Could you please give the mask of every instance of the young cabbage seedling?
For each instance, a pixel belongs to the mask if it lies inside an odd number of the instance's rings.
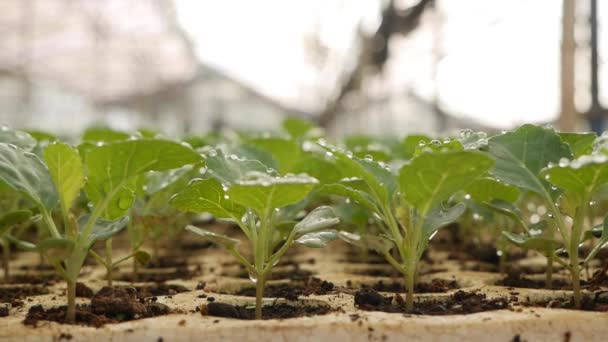
[[[2,248],[2,266],[4,273],[4,279],[7,284],[10,280],[10,269],[9,265],[10,259],[10,248],[11,244],[10,233],[11,229],[16,225],[28,221],[31,217],[33,212],[26,210],[16,210],[5,214],[0,219],[0,245]]]
[[[397,177],[384,165],[369,158],[358,159],[349,152],[329,146],[322,141],[320,144],[335,161],[336,165],[345,178],[338,183],[322,186],[322,191],[343,196],[364,206],[378,216],[383,223],[383,235],[363,235],[341,232],[340,237],[349,242],[364,248],[373,249],[382,254],[393,267],[403,274],[407,290],[406,305],[408,311],[413,309],[413,295],[420,259],[430,240],[438,229],[456,220],[466,209],[462,203],[444,209],[444,202],[457,192],[465,188],[478,177],[486,173],[493,163],[491,158],[477,151],[464,151],[452,150],[445,152],[421,152],[399,170]],[[397,251],[397,258],[390,252],[394,247]],[[450,150],[458,147],[450,145]]]
[[[180,210],[195,212],[207,212],[218,218],[231,220],[238,225],[250,243],[253,252],[252,261],[248,260],[238,249],[239,240],[190,225],[186,229],[223,247],[239,261],[249,272],[251,280],[256,283],[256,319],[262,319],[262,305],[265,283],[272,269],[294,243],[316,248],[322,247],[337,237],[337,232],[328,228],[336,225],[339,221],[330,207],[320,207],[315,209],[299,222],[295,222],[289,207],[303,200],[318,182],[315,178],[302,174],[280,176],[273,171],[267,170],[266,166],[256,161],[241,159],[233,155],[227,157],[220,151],[211,150],[208,154],[207,163],[209,179],[193,179],[187,188],[175,195],[171,200],[171,205]]]
[[[605,155],[600,153],[589,156],[581,155],[588,150],[586,146],[591,144],[587,135],[576,136],[572,134],[560,136],[551,129],[525,124],[515,131],[492,137],[489,142],[489,151],[496,159],[496,166],[492,171],[497,178],[534,193],[540,197],[548,208],[551,220],[548,227],[555,226],[569,257],[568,262],[559,258],[554,249],[561,244],[552,234],[536,234],[530,230],[524,235],[505,234],[512,242],[523,247],[540,251],[548,257],[549,264],[554,260],[566,267],[571,275],[575,306],[580,307],[581,300],[580,283],[580,272],[582,268],[578,254],[579,245],[584,237],[584,225],[591,196],[608,181],[608,164]],[[589,262],[605,241],[600,239],[599,247],[587,256],[583,263]],[[573,217],[573,223],[570,229],[566,223],[566,215]],[[575,155],[582,156],[570,161]]]
[[[35,204],[51,237],[36,243],[36,248],[44,254],[57,271],[67,282],[67,305],[66,321],[72,324],[75,320],[75,296],[76,282],[85,259],[92,245],[97,241],[107,239],[124,228],[128,221],[128,217],[124,216],[131,206],[134,198],[134,184],[138,176],[151,170],[164,170],[177,168],[189,163],[195,163],[201,160],[201,156],[187,147],[175,142],[162,140],[142,139],[114,143],[98,146],[88,146],[83,164],[77,151],[67,144],[57,143],[48,146],[44,151],[44,160],[12,144],[0,143],[0,179]],[[92,212],[76,219],[70,211],[73,202],[83,186],[91,205]],[[61,231],[55,223],[51,214],[59,203],[64,225]],[[85,182],[85,170],[87,177]]]

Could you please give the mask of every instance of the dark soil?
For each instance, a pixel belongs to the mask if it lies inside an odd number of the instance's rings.
[[[314,273],[314,272],[297,268],[293,270],[287,270],[273,271],[268,278],[268,280],[281,280],[285,279],[294,280],[304,280],[310,278]],[[231,276],[244,279],[249,279],[249,274],[245,271],[240,271],[235,274],[225,273],[222,275],[227,276]]]
[[[77,310],[76,324],[93,326],[98,327],[110,323],[114,323],[156,316],[168,314],[171,310],[165,305],[154,302],[148,302],[138,299],[136,290],[131,287],[104,287],[92,297],[90,305],[83,306],[79,306]],[[65,319],[67,308],[66,306],[55,307],[45,310],[41,305],[37,305],[30,308],[23,324],[36,326],[39,321],[53,321],[65,323]]]
[[[174,295],[178,293],[189,292],[189,289],[181,285],[173,284],[157,283],[157,284],[142,286],[136,286],[137,294],[138,298],[144,298],[157,296],[161,296]]]
[[[330,310],[330,307],[325,305],[321,306],[296,306],[285,304],[276,304],[269,306],[263,306],[262,311],[262,315],[263,319],[283,319],[300,317],[304,317],[327,314]],[[254,319],[255,313],[255,308],[250,306],[237,306],[229,304],[216,302],[212,302],[205,305],[201,308],[202,315],[206,315],[220,317],[240,319]]]
[[[76,297],[90,298],[93,297],[94,293],[92,289],[91,289],[83,283],[77,281],[76,286]]]
[[[33,285],[21,285],[23,286],[0,287],[0,302],[5,303],[10,303],[14,307],[23,305],[23,300],[28,297],[33,296],[48,294],[49,290],[45,287]]]
[[[29,271],[53,271],[55,270],[53,266],[52,265],[44,264],[38,264],[34,265],[23,265],[19,267],[20,270]]]
[[[434,279],[429,282],[418,282],[415,286],[415,293],[444,293],[454,289],[460,288],[459,287],[458,283],[454,280]],[[382,292],[404,293],[406,290],[402,279],[398,279],[400,280],[395,280],[388,283],[381,281],[376,282],[371,286],[374,290]]]
[[[386,267],[371,266],[368,268],[357,270],[350,270],[346,273],[352,274],[368,276],[381,277],[391,277],[395,278],[400,277],[400,279],[403,275],[395,269]],[[447,269],[436,268],[438,269],[429,269],[419,273],[419,275],[423,275],[436,273],[443,272],[447,271]]]
[[[190,279],[195,276],[200,275],[202,272],[200,265],[193,270],[186,267],[181,267],[172,271],[162,272],[140,271],[136,276],[131,272],[117,275],[116,280],[132,282],[146,282],[161,283],[169,280],[180,279]]]
[[[15,274],[11,276],[9,283],[14,284],[35,284],[52,285],[57,282],[62,281],[62,278],[58,275],[54,273],[49,273],[47,274],[43,273],[38,274]]]
[[[152,260],[146,265],[146,268],[152,268],[150,269],[159,268],[174,268],[172,267],[181,268],[188,266],[187,260],[183,258],[171,256],[162,256]]]
[[[420,315],[457,315],[468,314],[486,311],[505,309],[509,307],[509,299],[503,298],[487,299],[485,295],[475,292],[467,292],[459,290],[448,298],[444,299],[430,300],[414,303],[415,308],[410,312],[406,312],[405,307],[405,302],[402,296],[398,295],[391,297],[382,296],[375,290],[371,288],[363,288],[355,293],[355,305],[360,309],[370,311],[380,311],[392,313],[406,313]]]
[[[543,289],[547,287],[544,279],[532,279],[525,277],[519,272],[510,272],[507,276],[503,278],[496,282],[496,285],[518,288]],[[568,283],[563,280],[559,279],[552,279],[552,289],[567,289],[572,287]]]
[[[267,285],[264,292],[264,297],[275,298],[284,298],[290,300],[297,300],[300,296],[319,295],[324,295],[332,293],[334,289],[334,284],[330,282],[319,279],[319,278],[312,277],[303,282],[293,284],[289,283]],[[248,287],[242,289],[235,293],[235,295],[251,297],[255,297],[256,296],[254,287]]]
[[[581,302],[581,307],[579,310],[585,311],[589,311],[608,312],[608,291],[604,291],[596,293],[594,297],[584,297]],[[550,308],[578,310],[574,307],[574,304],[572,299],[559,298],[541,303],[537,303],[530,306],[540,306]]]

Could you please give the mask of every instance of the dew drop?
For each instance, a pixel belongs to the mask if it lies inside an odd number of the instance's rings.
[[[208,156],[213,157],[217,156],[217,151],[212,149],[213,150],[210,150],[207,152]]]

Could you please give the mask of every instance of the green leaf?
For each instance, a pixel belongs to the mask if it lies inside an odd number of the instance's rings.
[[[234,184],[240,179],[244,177],[247,173],[252,171],[265,172],[269,169],[263,164],[256,160],[250,160],[239,157],[233,154],[226,156],[220,149],[208,151],[207,156],[206,163],[208,170],[208,174],[218,180],[223,184],[227,186]],[[269,174],[277,174],[271,170]]]
[[[409,135],[404,138],[403,142],[403,146],[405,157],[409,159],[413,158],[417,148],[422,143],[426,144],[432,140],[430,137],[422,135]]]
[[[114,219],[124,215],[134,202],[137,176],[149,171],[162,171],[179,168],[187,164],[194,164],[201,161],[202,157],[190,148],[176,142],[165,140],[143,139],[141,140],[131,140],[92,147],[87,153],[85,160],[88,178],[85,190],[87,196],[95,205],[99,205],[101,201],[110,196],[110,200],[105,210],[104,217]]]
[[[296,239],[295,242],[312,248],[321,248],[326,246],[330,242],[336,239],[338,235],[337,230],[327,230],[325,231],[321,231],[311,232],[303,235]]]
[[[523,229],[527,229],[527,225],[523,222],[523,217],[520,210],[516,206],[511,203],[501,200],[492,200],[494,201],[484,203],[491,209],[496,212],[508,217],[523,228]]]
[[[151,256],[149,253],[140,250],[135,253],[134,256],[133,256],[137,263],[142,266],[146,266],[149,262],[151,260]]]
[[[511,203],[516,201],[518,198],[520,193],[517,187],[497,181],[496,179],[487,177],[483,178],[478,178],[465,189],[465,192],[474,200],[479,203],[490,202],[493,200],[500,200]]]
[[[294,165],[298,162],[302,151],[299,143],[295,140],[277,137],[269,137],[267,138],[256,138],[248,139],[248,143],[271,154],[278,166],[278,171],[282,174],[294,172]]]
[[[340,222],[339,218],[335,215],[334,211],[331,207],[327,206],[321,206],[316,208],[312,211],[303,219],[294,226],[294,228],[297,234],[304,234],[319,230],[328,228],[336,225]]]
[[[298,163],[297,161],[293,167],[294,172],[301,173],[305,173],[319,180],[321,184],[337,183],[342,177],[341,173],[338,171],[333,163],[324,159],[324,157],[314,153],[306,152],[300,156]]]
[[[319,141],[319,145],[328,152],[328,156],[335,158],[336,167],[341,171],[343,177],[351,177],[359,178],[364,181],[368,188],[368,194],[374,198],[377,202],[384,203],[391,202],[397,189],[397,183],[394,176],[390,171],[387,166],[374,161],[370,158],[360,159]]]
[[[57,205],[58,199],[52,179],[48,169],[44,163],[35,155],[15,146],[4,143],[0,143],[0,179],[13,189],[21,193],[38,205],[50,210]]]
[[[500,180],[518,187],[532,191],[548,199],[550,195],[547,183],[539,177],[539,171],[550,163],[557,163],[562,158],[571,158],[572,154],[568,145],[561,141],[560,137],[551,129],[527,124],[514,131],[492,137],[489,141],[489,151],[496,161],[495,166],[491,172]]]
[[[145,174],[145,193],[149,195],[168,189],[177,184],[183,182],[184,184],[188,181],[186,179],[193,169],[193,165],[187,165],[180,168],[163,171],[151,171]],[[205,167],[201,167],[203,171],[205,171]]]
[[[329,185],[324,185],[319,188],[318,192],[322,194],[332,194],[341,196],[346,198],[356,203],[360,204],[368,209],[373,212],[378,212],[378,208],[374,202],[367,193],[342,184],[327,184]]]
[[[477,150],[485,148],[488,144],[487,133],[479,131],[480,132],[476,132],[470,129],[463,129],[459,135],[458,140],[462,145],[465,150]]]
[[[370,249],[382,254],[388,253],[394,246],[394,242],[382,235],[378,235],[364,234],[361,235],[344,231],[339,231],[338,237],[344,241],[351,244],[363,249]]]
[[[199,213],[206,212],[211,214],[219,218],[231,218],[239,221],[245,213],[245,208],[228,199],[222,186],[217,179],[210,178],[208,179],[200,179],[191,181],[187,188],[172,197],[170,203],[173,207],[179,210]]]
[[[294,117],[288,117],[283,120],[282,125],[283,129],[291,136],[295,138],[305,137],[310,131],[317,127],[310,121]]]
[[[132,136],[127,133],[118,131],[103,127],[92,127],[85,130],[82,136],[82,142],[112,142],[123,141],[128,139]]]
[[[461,151],[465,149],[464,148],[461,142],[457,140],[451,140],[447,139],[443,141],[438,140],[434,139],[425,144],[421,143],[416,147],[413,158],[426,153],[439,152]]]
[[[15,225],[26,221],[30,219],[33,214],[31,211],[25,210],[17,210],[4,214],[0,219],[0,238],[11,228]]]
[[[515,234],[507,231],[503,231],[502,234],[506,237],[508,241],[524,249],[529,249],[534,250],[546,255],[556,249],[559,244],[556,240],[550,238],[537,236],[530,236]]]
[[[458,203],[458,204],[447,209],[443,209],[439,207],[435,208],[428,213],[424,221],[423,226],[424,233],[427,239],[432,237],[434,233],[438,230],[455,221],[465,212],[466,206],[462,203]]]
[[[478,177],[484,174],[493,164],[492,159],[486,155],[476,151],[458,151],[454,152],[424,153],[412,159],[410,163],[403,166],[400,171],[399,178],[401,190],[409,203],[420,210],[420,214],[424,216],[427,211],[445,201],[454,193],[467,187]]]
[[[93,244],[94,242],[99,241],[105,240],[109,238],[123,230],[127,225],[129,221],[129,216],[125,216],[117,220],[112,220],[99,219],[97,220],[89,237],[89,244]],[[90,218],[89,214],[79,217],[78,222],[78,226],[83,228]]]
[[[59,140],[58,137],[48,132],[37,130],[27,130],[27,133],[31,135],[36,141],[41,142],[47,141],[48,142],[54,142]]]
[[[289,175],[281,177],[275,177],[263,172],[251,171],[233,185],[226,191],[231,200],[247,208],[253,209],[260,218],[268,217],[271,211],[303,200],[318,182],[316,179],[304,174],[300,175]]]
[[[579,195],[586,194],[590,196],[598,190],[602,186],[608,183],[608,156],[601,154],[594,154],[592,155],[585,155],[571,161],[563,160],[557,165],[543,169],[541,172],[541,177],[570,194]]]
[[[13,129],[3,125],[4,126],[0,126],[0,142],[2,143],[11,144],[21,148],[27,151],[31,151],[35,147],[37,143],[35,139],[29,134],[25,132]]]
[[[75,242],[71,240],[63,238],[51,238],[40,241],[37,245],[37,248],[42,254],[53,262],[65,260],[71,256],[74,250],[75,246]]]
[[[210,241],[227,249],[231,249],[235,247],[241,242],[236,239],[231,238],[224,235],[219,234],[191,225],[189,225],[184,228],[187,230],[198,235],[206,240]]]
[[[568,144],[572,153],[575,158],[583,155],[590,154],[593,150],[593,145],[597,136],[595,133],[570,133],[560,132],[558,134],[562,141]]]
[[[60,198],[63,209],[66,213],[71,208],[73,201],[77,198],[84,183],[84,178],[82,162],[77,151],[68,145],[61,143],[54,143],[45,149],[43,155]]]

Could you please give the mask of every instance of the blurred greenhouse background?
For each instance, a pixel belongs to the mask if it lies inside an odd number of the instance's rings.
[[[498,130],[526,122],[551,123],[565,130],[603,130],[602,121],[608,105],[608,24],[607,1],[587,0],[214,0],[0,0],[0,122],[21,128],[38,129],[69,135],[92,125],[103,125],[125,131],[151,126],[171,135],[208,132],[224,128],[252,130],[275,129],[286,115],[308,118],[322,124],[332,136],[343,136],[356,133],[379,135],[402,135],[415,132],[448,132],[463,128]]]

